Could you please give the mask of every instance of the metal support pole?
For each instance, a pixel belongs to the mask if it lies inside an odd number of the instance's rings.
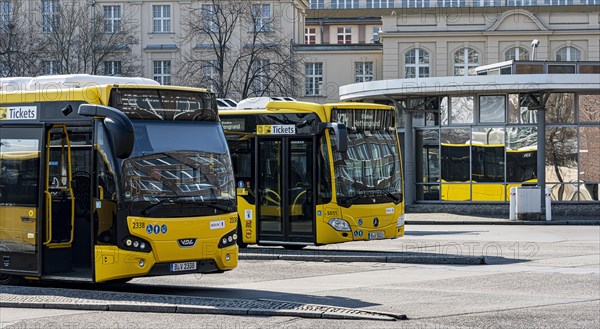
[[[546,188],[545,191],[545,207],[546,217],[546,221],[551,221],[551,190],[550,188]]]
[[[545,174],[545,131],[546,133],[545,124],[545,110],[538,110],[536,115],[537,127],[537,184],[540,188],[540,192],[545,190],[545,181],[546,183]],[[545,204],[545,197],[544,193],[540,193],[540,204]]]
[[[404,161],[405,165],[404,171],[405,181],[405,205],[411,205],[414,203],[415,195],[415,166],[414,162],[415,154],[413,134],[412,113],[407,111],[403,112],[405,128],[404,153],[405,157]]]
[[[510,188],[509,215],[509,219],[512,221],[516,220],[516,193],[517,187],[512,187]]]

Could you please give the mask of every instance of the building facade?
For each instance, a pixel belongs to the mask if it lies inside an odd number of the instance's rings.
[[[518,1],[448,0],[405,0],[385,1],[355,0],[349,1],[317,0],[310,2],[305,29],[305,44],[299,47],[299,53],[304,54],[311,65],[320,67],[322,74],[312,78],[321,81],[322,90],[306,87],[302,92],[303,100],[330,101],[339,99],[335,86],[365,81],[404,78],[474,75],[476,67],[513,59],[529,59],[557,61],[600,61],[600,13],[598,0],[571,0],[567,1],[537,0]],[[539,40],[534,51],[531,45],[533,40]],[[365,77],[364,71],[371,73]]]

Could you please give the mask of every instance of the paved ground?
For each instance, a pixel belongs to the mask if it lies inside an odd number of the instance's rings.
[[[449,254],[485,256],[488,265],[447,265],[357,262],[327,262],[272,260],[245,260],[236,270],[218,275],[192,275],[136,279],[126,285],[93,287],[79,285],[51,284],[52,288],[73,292],[73,288],[123,292],[133,304],[138,293],[170,296],[237,299],[253,301],[264,299],[298,303],[316,304],[370,311],[406,314],[410,320],[397,322],[356,320],[313,319],[294,316],[241,316],[206,314],[164,314],[152,312],[120,312],[6,308],[0,309],[0,322],[3,327],[26,328],[163,328],[186,327],[215,328],[483,328],[596,328],[600,326],[600,226],[462,225],[410,225],[403,239],[350,243],[307,249],[307,254],[321,250],[355,252],[421,253],[443,257]]]

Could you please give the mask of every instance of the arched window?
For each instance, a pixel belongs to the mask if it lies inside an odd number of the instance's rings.
[[[580,61],[581,59],[581,51],[573,47],[568,46],[562,48],[557,51],[556,58],[557,61]]]
[[[405,53],[405,59],[404,63],[405,69],[405,78],[429,77],[429,53],[425,50],[418,48],[413,49]]]
[[[471,48],[464,48],[459,50],[454,53],[454,76],[460,76],[475,75],[475,69],[479,64],[479,53],[475,50]]]
[[[505,53],[505,60],[529,60],[529,52],[526,48],[522,47],[515,47],[508,49]]]

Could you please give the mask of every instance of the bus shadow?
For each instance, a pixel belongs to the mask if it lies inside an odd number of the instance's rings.
[[[382,304],[352,298],[330,295],[324,296],[296,293],[279,292],[266,290],[214,287],[205,287],[174,285],[160,285],[140,283],[102,283],[56,282],[49,281],[45,282],[38,282],[33,285],[0,286],[0,293],[16,295],[28,301],[32,295],[36,295],[40,301],[47,300],[47,304],[52,304],[56,302],[67,303],[72,299],[74,304],[84,305],[88,304],[97,305],[111,305],[117,304],[122,305],[145,303],[154,305],[175,306],[199,306],[232,309],[258,309],[272,306],[275,310],[297,309],[305,304],[324,306],[351,308],[361,308],[377,306]]]
[[[479,235],[479,234],[487,232],[488,231],[405,231],[404,235],[407,236],[426,236],[447,235]]]

